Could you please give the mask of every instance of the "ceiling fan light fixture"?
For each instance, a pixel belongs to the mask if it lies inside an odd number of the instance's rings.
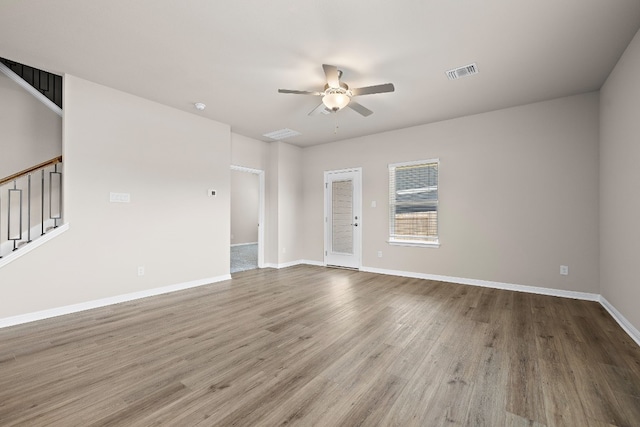
[[[338,70],[336,66],[324,64],[322,65],[326,79],[326,83],[321,91],[294,90],[288,89],[278,89],[278,93],[318,96],[322,96],[322,102],[313,109],[308,115],[313,116],[320,114],[329,114],[332,112],[337,112],[347,106],[354,111],[364,117],[370,116],[373,112],[367,108],[355,101],[350,101],[355,96],[394,92],[395,89],[393,84],[389,83],[350,89],[346,83],[339,81],[342,75],[342,71]]]
[[[347,106],[349,104],[351,96],[348,90],[346,90],[343,88],[328,88],[325,92],[322,101],[325,106],[331,111],[336,112]]]

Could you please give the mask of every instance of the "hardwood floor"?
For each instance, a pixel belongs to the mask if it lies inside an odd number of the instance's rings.
[[[0,330],[0,426],[42,426],[148,426],[155,425],[200,426],[355,425],[408,426],[468,425],[473,426],[640,426],[640,349],[598,303],[311,266],[299,266],[281,270],[255,270],[239,273],[230,281]]]

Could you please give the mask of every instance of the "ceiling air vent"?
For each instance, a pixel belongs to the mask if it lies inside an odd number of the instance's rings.
[[[295,136],[301,135],[301,133],[287,128],[283,128],[285,129],[282,129],[271,132],[262,135],[264,136],[271,139],[276,140],[281,140]]]
[[[477,63],[473,63],[468,65],[460,67],[446,71],[447,77],[448,75],[449,80],[455,80],[464,77],[479,73],[478,72],[478,68],[476,64]]]

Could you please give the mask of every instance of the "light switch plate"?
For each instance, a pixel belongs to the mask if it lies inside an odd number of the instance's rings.
[[[120,193],[110,192],[110,194],[109,201],[113,203],[129,203],[130,201],[130,194],[128,193]]]

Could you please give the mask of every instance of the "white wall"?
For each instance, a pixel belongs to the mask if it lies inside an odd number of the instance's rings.
[[[64,112],[65,207],[70,230],[0,270],[1,301],[0,318],[197,280],[220,277],[229,274],[230,208],[229,204],[231,147],[229,126],[177,110],[71,76],[65,76]],[[131,194],[131,204],[109,203],[109,192],[126,192]],[[217,188],[218,197],[207,197],[207,188]],[[137,266],[145,266],[146,275],[137,277]]]
[[[230,193],[231,201],[231,245],[235,244],[254,243],[258,242],[259,204],[259,175],[243,171],[231,170],[231,189]]]
[[[302,154],[304,183],[303,230],[303,258],[323,262],[323,171],[356,167],[363,167],[363,263],[365,267],[475,279],[593,293],[599,293],[598,278],[598,93],[590,93],[369,136],[305,149]],[[392,246],[386,243],[388,236],[388,163],[440,158],[440,249]],[[569,266],[570,276],[560,276],[560,264]],[[383,251],[383,258],[377,258],[377,251]],[[370,207],[372,200],[377,202],[377,208]]]
[[[257,140],[231,132],[231,161],[233,165],[245,167],[260,170],[264,170],[268,182],[268,176],[270,149],[270,143]]]
[[[608,78],[601,91],[600,128],[600,228],[601,248],[600,252],[601,284],[601,293],[636,329],[640,331],[640,266],[638,262],[640,251],[640,228],[638,224],[640,213],[640,89],[638,69],[640,69],[640,31],[632,41]]]
[[[302,164],[303,149],[283,142],[277,142],[278,168],[278,191],[277,195],[278,205],[278,264],[285,264],[303,259],[303,243],[305,239],[305,232],[301,228],[301,217],[303,207]]]
[[[0,141],[0,179],[61,155],[62,149],[62,119],[34,97],[5,75],[0,72],[0,127],[2,134]]]

